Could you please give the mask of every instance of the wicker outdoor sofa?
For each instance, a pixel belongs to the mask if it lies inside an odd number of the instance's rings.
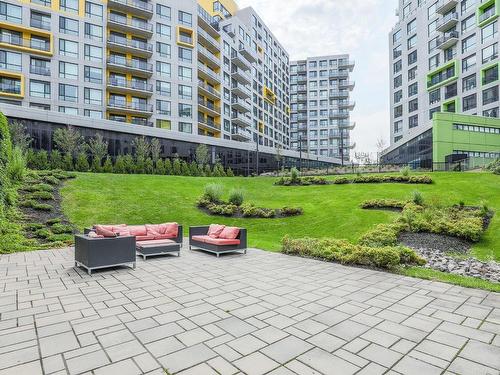
[[[189,227],[189,246],[190,250],[194,248],[216,254],[218,258],[221,254],[228,253],[237,252],[246,254],[247,250],[247,230],[243,228],[231,227],[226,227],[223,225],[213,224],[209,226],[197,226]]]

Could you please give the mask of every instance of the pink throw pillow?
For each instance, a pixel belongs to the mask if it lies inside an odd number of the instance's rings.
[[[111,230],[108,229],[101,225],[97,225],[95,228],[95,231],[97,235],[100,235],[106,237],[116,237],[116,233],[115,233]]]
[[[240,230],[238,227],[225,227],[221,233],[220,232],[219,238],[224,239],[236,239],[239,234]]]
[[[212,223],[209,227],[209,229],[207,235],[213,238],[219,238],[220,234],[221,234],[225,227],[225,225],[213,224]]]

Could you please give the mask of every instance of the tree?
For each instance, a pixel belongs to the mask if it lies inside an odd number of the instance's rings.
[[[86,153],[82,152],[79,152],[77,156],[75,165],[75,169],[80,172],[86,172],[89,170],[89,166],[88,159]]]
[[[152,160],[155,166],[157,166],[156,165],[160,158],[161,152],[161,145],[158,139],[159,138],[153,138],[150,145],[150,151]]]
[[[63,169],[67,171],[72,171],[74,168],[74,162],[73,155],[70,153],[66,153],[63,158]]]
[[[136,169],[136,165],[135,165],[133,157],[132,158],[131,154],[126,154],[125,156],[124,154],[123,160],[125,168],[125,173],[131,174],[135,173]]]
[[[194,161],[192,161],[190,165],[190,172],[191,176],[199,176],[199,171],[198,164]]]
[[[170,159],[166,159],[164,162],[165,166],[165,174],[167,175],[171,175],[173,171],[172,164]]]
[[[115,161],[114,169],[114,173],[124,174],[127,173],[124,157],[123,155],[118,155]]]
[[[111,159],[112,158],[108,155],[107,155],[105,160],[104,163],[102,170],[105,173],[113,173],[113,165]]]
[[[182,160],[181,163],[181,175],[184,176],[191,176],[191,171],[189,165],[186,161]]]
[[[161,175],[165,175],[166,173],[165,162],[162,160],[164,159],[159,159],[156,163],[155,173]]]
[[[282,162],[283,156],[283,150],[281,145],[279,143],[278,146],[276,148],[276,153],[274,157],[277,162],[278,168],[277,166],[278,175],[280,171],[281,160]]]
[[[63,163],[63,159],[61,153],[57,150],[52,150],[50,154],[50,168],[53,169],[62,169],[64,168]]]
[[[229,166],[226,173],[227,175],[227,177],[234,177],[234,174],[231,168]]]
[[[150,152],[150,145],[146,138],[143,136],[134,139],[132,143],[133,147],[135,147],[135,160],[136,164],[135,173],[146,173],[146,165],[145,167],[146,160],[149,156]]]
[[[9,130],[12,143],[13,147],[19,147],[23,153],[27,151],[31,143],[32,139],[27,133],[26,128],[22,122],[16,120],[9,123]]]
[[[65,155],[69,154],[74,157],[86,149],[86,144],[82,135],[73,127],[69,126],[66,128],[60,128],[55,131],[53,135],[53,140],[57,148]]]
[[[98,133],[97,135],[88,142],[88,148],[92,157],[92,170],[96,172],[100,172],[101,170],[102,160],[106,157],[108,150],[108,142],[104,141],[102,135]]]
[[[203,144],[199,144],[196,149],[195,154],[196,162],[201,165],[203,165],[208,164],[210,159],[209,155],[209,151],[207,145]]]
[[[177,176],[181,175],[181,163],[179,158],[175,158],[172,167],[172,174]]]
[[[381,138],[380,138],[376,140],[377,156],[377,164],[380,164],[380,159],[382,152],[386,147],[386,143],[385,139]]]
[[[211,177],[212,175],[212,173],[211,168],[209,164],[206,164],[205,167],[205,173],[204,173],[206,177]]]
[[[153,174],[154,172],[154,164],[151,158],[149,156],[145,161],[145,173],[149,174]]]

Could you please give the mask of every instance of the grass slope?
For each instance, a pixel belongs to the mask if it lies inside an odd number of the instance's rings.
[[[64,213],[79,229],[97,223],[117,223],[138,224],[176,221],[185,226],[208,224],[215,222],[249,228],[249,246],[275,251],[279,250],[281,238],[287,233],[295,237],[303,236],[343,238],[354,241],[375,224],[391,222],[397,213],[373,210],[363,210],[358,206],[363,200],[379,198],[407,199],[416,188],[422,192],[426,201],[452,205],[462,200],[468,205],[478,205],[484,200],[497,212],[483,240],[474,246],[474,254],[482,259],[500,259],[500,177],[489,173],[432,173],[435,184],[429,185],[381,184],[332,185],[322,186],[290,187],[273,186],[274,178],[204,178],[164,176],[98,174],[80,173],[77,179],[69,181],[62,190]],[[246,201],[263,207],[276,208],[284,206],[302,206],[305,215],[281,219],[239,219],[212,217],[198,210],[195,206],[196,199],[203,193],[204,186],[211,182],[220,182],[226,187],[226,194],[232,186],[244,188]]]

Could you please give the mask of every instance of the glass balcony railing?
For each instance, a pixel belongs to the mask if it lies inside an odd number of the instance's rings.
[[[152,92],[153,90],[153,85],[145,82],[128,80],[124,79],[109,78],[108,81],[108,85],[118,87],[124,88],[141,91]]]
[[[121,100],[109,99],[108,102],[108,106],[112,107],[117,108],[136,111],[152,113],[153,111],[153,106],[146,103],[128,102]]]
[[[0,92],[3,93],[16,95],[20,95],[21,93],[21,86],[19,82],[19,84],[15,84],[7,83],[0,82]]]
[[[48,40],[44,40],[31,38],[25,38],[9,34],[0,34],[0,42],[16,46],[22,47],[48,52],[50,51],[50,43]]]
[[[138,29],[140,29],[144,31],[151,32],[153,31],[153,26],[149,23],[144,21],[140,21],[136,19],[131,19],[111,13],[108,20],[114,23],[117,23],[125,26],[132,27]]]
[[[51,71],[49,67],[39,66],[34,65],[30,65],[30,73],[33,74],[41,75],[45,76],[49,76],[51,75]]]
[[[33,27],[46,30],[51,30],[51,26],[50,22],[38,19],[31,18],[30,21],[30,26]]]
[[[120,45],[126,47],[132,48],[145,51],[152,53],[153,49],[153,48],[152,44],[145,42],[137,40],[120,37],[114,35],[110,35],[108,38],[108,42],[114,44]]]
[[[109,64],[118,65],[124,67],[151,72],[153,71],[153,66],[152,64],[141,61],[135,60],[129,60],[121,57],[115,56],[110,56],[107,60],[108,65]]]
[[[119,3],[127,6],[149,12],[153,12],[153,5],[145,1],[135,0],[111,0],[111,2]]]

